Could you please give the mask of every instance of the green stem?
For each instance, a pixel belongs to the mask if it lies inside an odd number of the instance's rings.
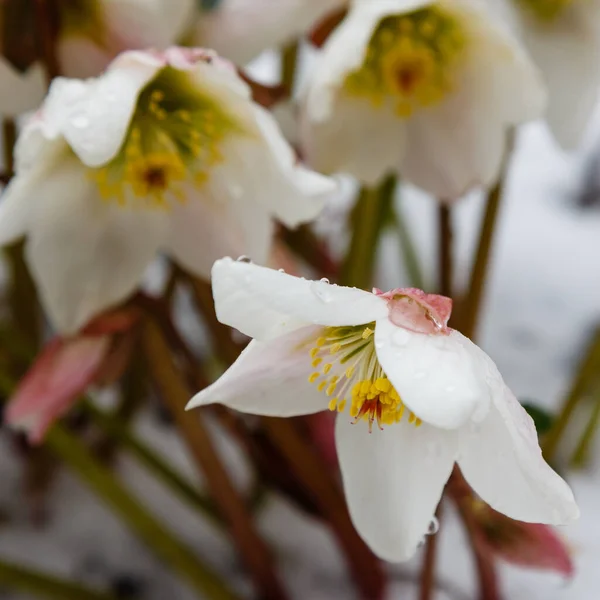
[[[55,453],[101,498],[122,518],[124,522],[146,542],[153,550],[182,575],[197,592],[214,600],[234,600],[236,597],[222,580],[199,560],[188,546],[177,539],[174,535],[152,516],[150,512],[134,498],[114,476],[111,471],[99,464],[80,441],[60,425],[55,425],[47,435],[46,445]]]
[[[0,561],[0,585],[9,587],[19,591],[30,593],[41,598],[46,598],[54,600],[117,600],[116,596],[90,589],[79,584],[50,575],[9,563]]]
[[[420,289],[425,289],[425,284],[422,269],[418,257],[415,244],[409,229],[406,223],[401,207],[397,207],[393,213],[394,223],[401,249],[404,263],[408,274],[411,285]]]
[[[584,467],[588,461],[590,453],[590,448],[600,421],[600,388],[597,389],[595,394],[593,411],[578,445],[571,459],[571,466],[578,468]]]
[[[294,87],[296,76],[299,45],[297,41],[294,41],[282,49],[281,54],[281,84],[285,87],[288,92],[288,96],[292,94]]]
[[[569,391],[565,399],[561,410],[552,427],[545,437],[542,446],[544,456],[547,461],[553,461],[558,444],[580,400],[589,389],[590,383],[597,377],[600,366],[600,327],[595,330],[591,343],[581,362],[573,380]]]
[[[203,516],[208,517],[214,525],[223,526],[223,522],[212,501],[200,494],[182,475],[177,472],[153,450],[130,432],[129,428],[124,425],[112,415],[108,414],[97,407],[90,400],[85,400],[80,406],[89,414],[102,430],[129,452],[142,464],[167,486],[183,501],[191,507],[202,512]]]
[[[396,178],[390,175],[377,188],[369,189],[362,187],[352,215],[352,236],[349,248],[342,267],[341,276],[341,284],[366,289],[371,287],[380,234],[386,222],[386,218],[390,214],[396,185]]]

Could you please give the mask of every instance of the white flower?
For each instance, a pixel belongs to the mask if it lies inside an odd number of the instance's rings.
[[[17,173],[0,202],[0,244],[27,235],[26,256],[46,308],[56,327],[64,333],[74,332],[97,313],[123,300],[137,287],[150,260],[162,249],[190,271],[208,277],[213,260],[228,254],[248,254],[266,260],[275,216],[291,227],[317,216],[325,196],[335,189],[334,181],[300,167],[269,113],[251,101],[249,90],[230,64],[205,51],[171,48],[164,53],[131,51],[120,56],[102,77],[88,81],[56,79],[41,110],[29,123],[18,142],[16,154]]]
[[[533,422],[510,391],[490,358],[467,338],[445,326],[451,311],[451,300],[412,289],[397,289],[385,294],[331,285],[325,281],[311,282],[257,266],[223,259],[213,267],[213,288],[218,319],[255,338],[241,356],[218,381],[198,394],[189,404],[189,408],[217,402],[253,414],[289,416],[313,413],[324,409],[337,410],[336,441],[349,509],[357,530],[377,555],[393,562],[410,558],[427,531],[455,461],[480,497],[498,511],[518,520],[556,524],[568,522],[579,515],[570,488],[542,459]]]
[[[549,126],[559,143],[566,148],[574,148],[579,142],[591,115],[598,102],[600,87],[600,71],[597,58],[600,54],[600,0],[492,0],[492,5],[500,11],[517,33],[541,71],[548,89],[548,106],[546,116]]]
[[[490,185],[497,178],[505,147],[506,132],[510,127],[540,115],[543,109],[545,95],[534,67],[515,41],[474,0],[363,0],[354,4],[346,18],[329,39],[307,86],[303,111],[303,138],[308,161],[322,171],[346,171],[371,186],[389,172],[395,172],[440,198],[455,199],[477,184]]]
[[[222,0],[216,3],[208,1],[209,5],[216,4],[216,6],[201,12],[192,39],[196,44],[212,48],[224,56],[240,64],[245,64],[266,49],[282,45],[307,32],[309,28],[330,12],[345,5],[349,0]]]

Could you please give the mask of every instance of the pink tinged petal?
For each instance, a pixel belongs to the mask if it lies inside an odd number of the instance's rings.
[[[36,444],[41,442],[46,432],[53,422],[69,410],[72,405],[93,381],[103,362],[110,346],[111,336],[81,337],[66,339],[56,338],[46,346],[20,384],[10,400],[5,412],[5,422],[13,427],[27,431],[30,442]]]
[[[312,370],[309,351],[320,330],[318,327],[305,327],[266,342],[252,341],[232,366],[215,383],[198,393],[188,404],[187,409],[209,404],[219,403],[245,413],[282,417],[304,415],[326,410],[328,401],[327,396],[307,380]]]
[[[171,228],[167,249],[174,259],[192,273],[205,279],[210,279],[212,266],[217,259],[229,255],[238,256],[247,255],[259,262],[267,262],[274,226],[271,218],[261,207],[257,207],[233,195],[228,202],[226,186],[228,183],[226,170],[221,169],[214,172],[200,195],[194,190],[190,191],[184,204],[174,204],[170,214]]]
[[[68,335],[75,332],[100,313],[126,299],[135,289],[142,279],[145,269],[166,239],[168,228],[167,212],[131,205],[123,206],[101,200],[95,185],[87,176],[86,171],[76,159],[65,159],[54,170],[37,192],[37,209],[32,215],[26,247],[26,257],[39,290],[42,302],[52,322],[59,331]]]
[[[447,324],[452,312],[452,299],[436,294],[428,294],[417,288],[397,288],[388,292],[384,293],[377,289],[373,292],[387,300],[390,311],[390,321],[399,327],[403,327],[419,333],[450,333]]]
[[[139,94],[144,87],[166,63],[164,58],[157,53],[136,51],[130,51],[122,54],[112,63],[107,72],[100,77],[83,82],[60,79],[52,85],[48,98],[43,108],[43,116],[45,120],[57,124],[61,132],[81,161],[92,167],[103,165],[114,157],[121,146],[135,108]]]
[[[332,285],[325,281],[309,281],[267,268],[226,258],[215,263],[212,274],[213,292],[217,316],[220,321],[238,329],[247,335],[262,340],[272,338],[284,331],[311,324],[328,326],[357,325],[370,322],[387,316],[387,302],[370,293],[358,289]]]
[[[239,64],[247,63],[265,49],[282,45],[305,32],[310,26],[330,11],[343,5],[346,0],[225,0],[215,9],[200,15],[193,39],[199,44],[213,48],[223,55]]]
[[[130,329],[139,321],[140,313],[138,309],[134,308],[124,308],[105,313],[101,315],[86,325],[82,332],[83,335],[93,336],[108,335],[118,333],[122,333]]]
[[[458,462],[465,477],[478,495],[494,509],[512,518],[522,521],[559,525],[574,521],[580,514],[568,484],[543,460],[533,421],[498,375],[497,381],[493,384],[493,405],[488,415],[482,422],[468,425],[461,430],[461,453]]]
[[[389,318],[377,320],[375,331],[375,346],[379,362],[406,406],[426,423],[445,429],[456,429],[472,417],[485,415],[490,401],[490,392],[486,383],[480,356],[483,352],[460,333],[453,331],[448,335],[416,333],[394,325]]]
[[[574,572],[574,565],[568,548],[564,540],[550,526],[534,523],[526,523],[513,520],[483,504],[474,510],[475,517],[479,525],[481,542],[487,546],[490,550],[509,563],[523,567],[554,571],[568,577],[572,576]]]
[[[428,531],[445,485],[451,473],[457,452],[456,432],[439,430],[426,424],[417,428],[405,421],[370,433],[366,422],[354,424],[347,414],[342,413],[337,416],[336,440],[345,493],[351,517],[358,532],[376,555],[383,559],[394,562],[407,560],[412,557]]]

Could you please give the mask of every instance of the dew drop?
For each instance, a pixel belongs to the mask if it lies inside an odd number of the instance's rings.
[[[332,297],[330,292],[329,285],[327,280],[322,280],[318,281],[311,282],[311,290],[316,297],[324,303],[328,303],[332,301]]]
[[[237,262],[246,263],[252,263],[251,258],[245,255],[240,255],[236,260]]]
[[[282,268],[281,268],[277,270],[279,271],[277,272],[284,273],[285,273],[285,270]]]
[[[83,114],[79,114],[71,117],[71,124],[77,129],[86,129],[89,125],[89,121],[88,117]]]
[[[398,328],[394,333],[392,337],[392,341],[394,345],[399,346],[404,346],[410,341],[411,337],[410,333],[406,329]]]
[[[324,278],[319,279],[321,280],[319,281],[322,282],[326,284],[330,284],[330,283],[329,279],[324,277]]]
[[[429,535],[435,535],[439,530],[439,523],[438,519],[434,516],[429,524],[428,530],[427,533]]]

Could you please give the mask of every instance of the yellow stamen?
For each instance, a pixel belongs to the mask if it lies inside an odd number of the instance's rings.
[[[313,372],[309,377],[308,379],[310,383],[314,383],[320,376],[321,374],[318,372]]]

